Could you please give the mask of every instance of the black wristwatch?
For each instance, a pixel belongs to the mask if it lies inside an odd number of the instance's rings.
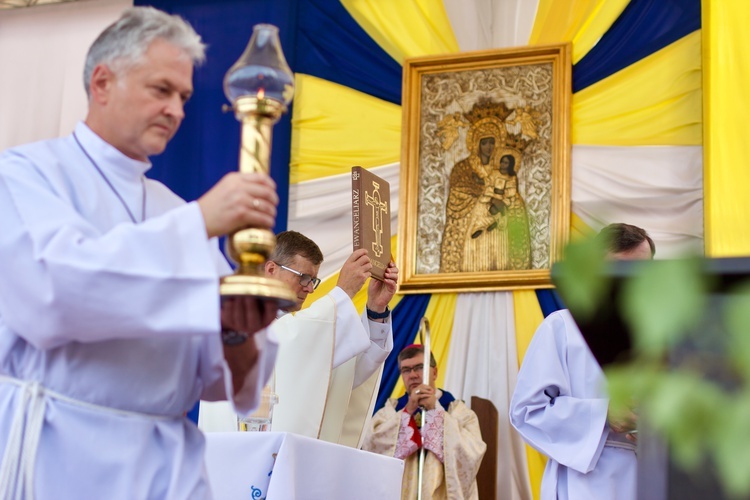
[[[368,308],[366,309],[367,315],[368,318],[374,320],[379,319],[383,319],[388,317],[390,313],[389,307],[387,305],[385,311],[381,313],[375,312],[371,310]]]
[[[224,345],[231,346],[235,346],[240,345],[247,341],[249,337],[248,333],[239,331],[226,329],[222,329],[221,334],[222,341]]]

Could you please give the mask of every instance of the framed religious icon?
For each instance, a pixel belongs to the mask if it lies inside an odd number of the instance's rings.
[[[400,292],[407,293],[450,291],[475,291],[551,287],[550,268],[559,259],[570,228],[570,129],[571,67],[570,44],[463,53],[458,55],[423,57],[404,61],[402,166],[400,183],[399,230]]]

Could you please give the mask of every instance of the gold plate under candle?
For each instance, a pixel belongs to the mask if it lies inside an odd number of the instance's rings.
[[[278,304],[279,309],[287,308],[296,303],[296,296],[285,283],[279,280],[266,277],[242,275],[237,274],[227,276],[221,279],[220,286],[220,293],[222,297],[233,296],[253,296],[262,300],[275,300]]]

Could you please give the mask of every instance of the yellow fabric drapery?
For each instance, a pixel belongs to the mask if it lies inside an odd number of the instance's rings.
[[[698,145],[702,144],[701,81],[701,33],[697,30],[657,52],[590,86],[573,95],[572,114],[572,139],[574,144],[622,146],[649,145]]]
[[[750,78],[750,65],[745,48],[750,46],[750,34],[747,30],[747,21],[750,17],[750,2],[742,0],[703,1],[703,15],[704,115],[704,218],[706,255],[712,257],[722,257],[750,255],[750,232],[745,229],[750,218],[750,206],[747,202],[747,194],[750,188],[750,145],[744,123],[750,102],[746,86]]]
[[[516,333],[516,346],[518,354],[518,363],[520,367],[529,344],[537,328],[541,323],[544,318],[536,294],[534,290],[513,290],[514,309]]]
[[[571,214],[571,225],[570,238],[574,241],[583,238],[592,236],[595,232],[592,228],[585,223],[579,216],[575,214]]]
[[[554,44],[573,41],[573,63],[577,63],[582,57],[586,55],[622,12],[631,0],[540,0],[532,32],[529,41],[530,45]]]
[[[516,332],[516,344],[518,355],[518,363],[520,367],[527,348],[537,328],[544,318],[536,294],[533,290],[519,290],[513,292],[515,324]],[[526,444],[526,453],[530,484],[534,498],[539,498],[541,482],[547,458]]]
[[[353,165],[369,167],[398,162],[400,157],[401,125],[401,107],[338,84],[304,74],[295,74],[295,81],[297,96],[293,105],[291,158],[290,163],[290,184],[350,172]]]
[[[419,56],[459,52],[459,48],[442,2],[431,0],[341,0],[342,4],[363,29],[394,59],[402,65],[406,58]]]

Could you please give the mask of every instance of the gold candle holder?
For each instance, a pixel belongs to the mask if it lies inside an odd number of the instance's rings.
[[[293,94],[293,76],[281,50],[277,27],[261,23],[255,26],[250,42],[241,57],[228,71],[224,80],[224,89],[237,119],[241,122],[241,142],[239,162],[239,171],[247,173],[258,172],[269,174],[272,133],[273,126],[286,111]],[[221,296],[251,296],[277,301],[281,309],[295,303],[297,297],[282,281],[265,276],[265,264],[275,246],[275,236],[270,230],[258,228],[246,228],[229,235],[227,248],[229,256],[238,266],[235,274],[223,278],[220,285]]]

